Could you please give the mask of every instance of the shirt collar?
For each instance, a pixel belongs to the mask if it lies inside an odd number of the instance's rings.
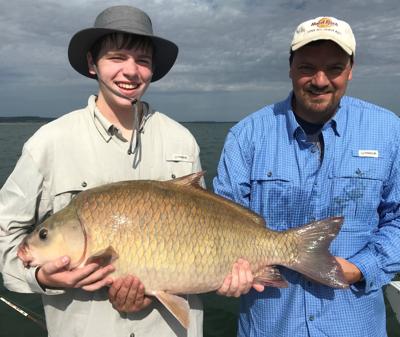
[[[107,142],[109,142],[112,137],[112,131],[110,131],[113,126],[105,117],[101,114],[96,105],[97,96],[92,94],[89,98],[88,103],[88,107],[94,124],[97,130],[103,139]]]
[[[94,110],[94,116],[95,124],[102,137],[103,137],[106,142],[108,142],[116,132],[114,125],[105,118],[101,113],[97,107]]]
[[[338,109],[336,113],[331,120],[333,129],[334,129],[336,135],[340,137],[344,132],[346,126],[346,122],[347,118],[346,115],[347,107],[346,109],[348,98],[347,96],[343,96],[340,101]]]
[[[294,113],[292,109],[292,103],[291,105],[293,95],[293,91],[291,91],[289,95],[285,101],[283,101],[283,107],[286,112],[287,118],[287,126],[289,141],[293,142],[295,138],[295,133],[300,127],[295,117]]]
[[[88,103],[89,109],[91,112],[94,123],[98,131],[102,137],[108,143],[112,137],[117,135],[118,130],[107,118],[103,116],[99,110],[96,105],[97,96],[92,94],[89,98]],[[148,103],[142,101],[143,105],[143,115],[140,127],[141,132],[143,130],[147,120],[149,119],[154,112],[150,107]]]

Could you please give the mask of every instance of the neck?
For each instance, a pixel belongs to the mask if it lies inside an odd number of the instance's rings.
[[[102,115],[111,123],[117,128],[121,131],[122,135],[127,139],[129,139],[135,126],[135,120],[134,111],[138,111],[130,103],[125,107],[120,106],[116,107],[111,106],[100,92],[96,101],[96,105]],[[141,104],[139,101],[135,104]]]

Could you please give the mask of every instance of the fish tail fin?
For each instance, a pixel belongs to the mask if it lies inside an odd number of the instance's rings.
[[[342,269],[334,257],[330,254],[329,249],[330,243],[336,236],[340,230],[343,222],[343,217],[332,217],[313,222],[300,228],[293,230],[298,240],[298,250],[299,254],[295,261],[288,267],[305,275],[309,278],[325,285],[335,288],[346,288],[349,286],[345,279]]]

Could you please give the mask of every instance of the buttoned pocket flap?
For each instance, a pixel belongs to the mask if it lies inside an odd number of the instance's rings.
[[[290,182],[292,179],[290,177],[289,173],[287,172],[276,170],[270,169],[272,170],[266,169],[265,170],[254,172],[251,175],[251,180],[256,181],[275,181]]]
[[[76,194],[88,188],[89,187],[87,182],[83,180],[82,181],[78,181],[74,182],[70,181],[59,182],[56,184],[55,191],[54,191],[56,196],[61,194],[70,193]]]

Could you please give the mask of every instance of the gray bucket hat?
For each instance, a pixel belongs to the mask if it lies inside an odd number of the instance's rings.
[[[94,23],[94,27],[82,30],[76,33],[71,39],[68,50],[68,57],[70,63],[74,69],[83,75],[92,78],[96,78],[96,76],[89,73],[86,55],[96,41],[100,38],[110,33],[119,32],[149,37],[153,41],[154,50],[153,63],[155,67],[151,82],[157,81],[169,72],[177,58],[178,48],[176,44],[172,42],[154,35],[150,18],[146,13],[137,8],[129,6],[114,6],[106,9],[98,15]]]

